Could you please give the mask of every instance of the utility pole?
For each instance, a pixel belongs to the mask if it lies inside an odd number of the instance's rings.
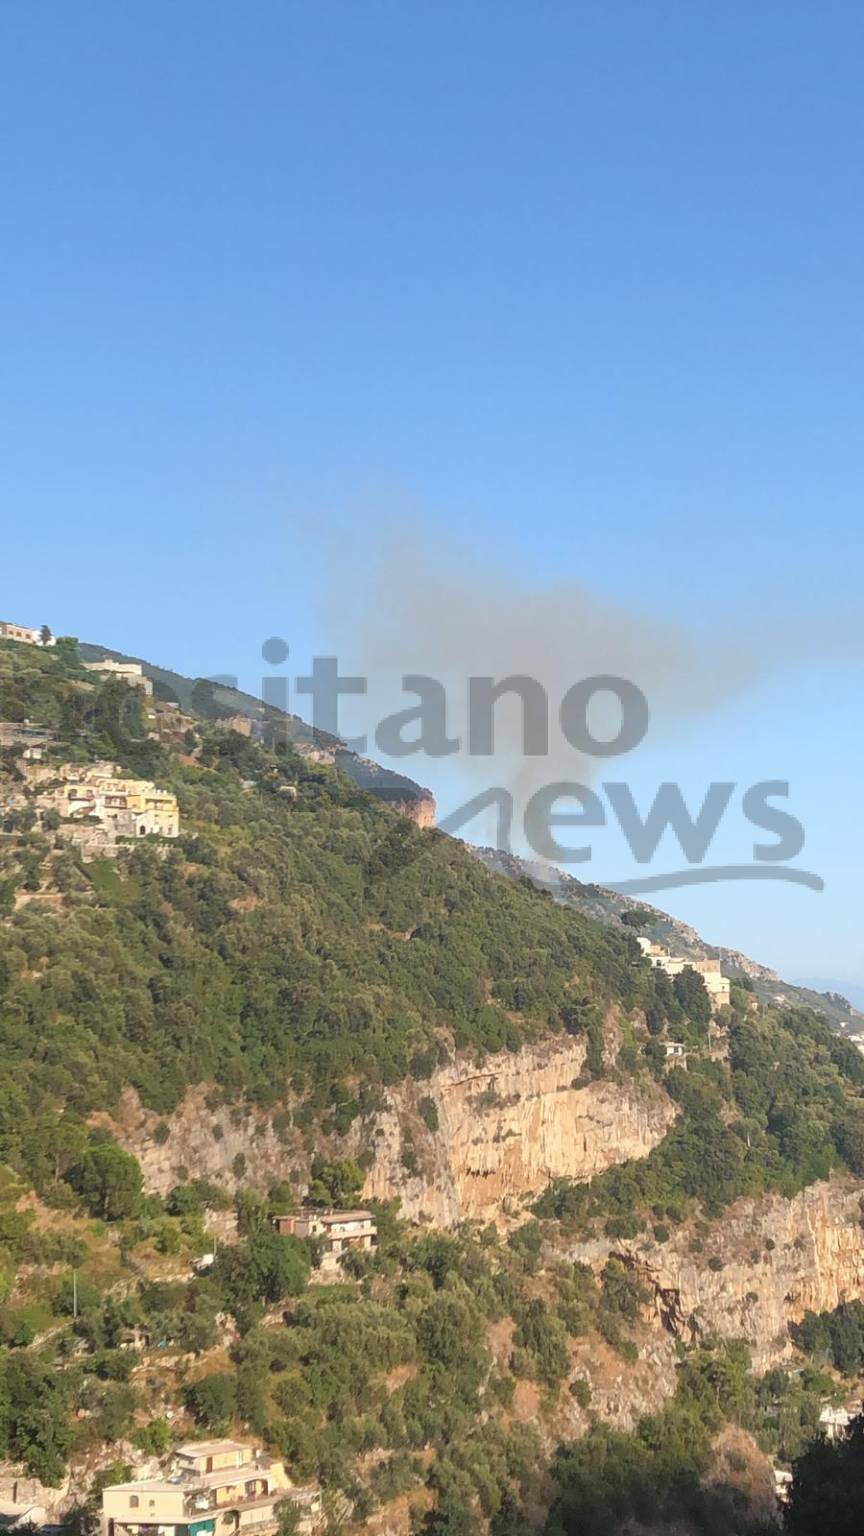
[[[73,1320],[77,1320],[78,1316],[78,1284],[77,1269],[73,1271]]]

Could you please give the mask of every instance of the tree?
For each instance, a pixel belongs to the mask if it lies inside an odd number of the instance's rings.
[[[187,1387],[184,1394],[187,1409],[191,1412],[200,1426],[214,1432],[224,1432],[228,1427],[233,1416],[236,1402],[236,1378],[230,1372],[217,1372],[203,1377]]]
[[[223,1248],[211,1272],[214,1279],[220,1285],[232,1309],[236,1312],[258,1302],[273,1304],[286,1296],[300,1294],[305,1286],[310,1267],[310,1258],[305,1243],[293,1237],[282,1236],[270,1228],[252,1234],[245,1243],[229,1248]]]
[[[433,1364],[449,1371],[463,1371],[471,1362],[472,1350],[471,1341],[478,1339],[477,1319],[466,1301],[454,1295],[441,1293],[432,1300],[419,1316],[416,1325],[417,1340],[423,1354]]]
[[[237,1219],[237,1230],[240,1235],[246,1236],[266,1230],[269,1224],[269,1210],[268,1201],[254,1190],[249,1189],[239,1191],[236,1197],[235,1204]]]
[[[63,1376],[33,1357],[16,1351],[7,1356],[0,1374],[0,1444],[4,1441],[9,1459],[23,1462],[30,1474],[48,1485],[55,1485],[60,1482],[73,1441],[74,1434],[69,1418],[68,1385]]]
[[[286,1497],[275,1506],[275,1513],[277,1521],[277,1536],[297,1536],[302,1522],[302,1508],[298,1502]]]
[[[331,1161],[316,1159],[312,1166],[312,1178],[307,1197],[310,1204],[322,1206],[344,1206],[356,1198],[364,1182],[364,1175],[356,1162],[351,1159],[344,1158]]]
[[[309,1258],[305,1245],[297,1238],[281,1235],[272,1230],[263,1230],[252,1235],[247,1244],[247,1258],[256,1281],[256,1296],[267,1303],[277,1302],[286,1296],[300,1294],[305,1286],[309,1271]]]
[[[80,1166],[76,1186],[93,1214],[108,1220],[120,1220],[136,1215],[140,1207],[143,1185],[143,1175],[136,1158],[113,1143],[108,1142],[91,1146]]]
[[[711,1017],[711,1002],[702,976],[687,965],[674,979],[673,986],[674,995],[686,1015],[693,1024],[707,1026]]]
[[[287,1180],[279,1180],[270,1187],[268,1193],[268,1206],[270,1215],[274,1216],[293,1213],[297,1207],[297,1194],[292,1184]]]
[[[531,1360],[531,1374],[546,1385],[553,1386],[567,1373],[569,1363],[566,1346],[566,1331],[562,1321],[550,1315],[542,1298],[532,1298],[521,1313],[515,1341],[519,1347],[526,1351]]]
[[[632,908],[622,913],[620,919],[624,925],[635,930],[640,930],[653,924],[656,919],[657,914],[646,908]]]

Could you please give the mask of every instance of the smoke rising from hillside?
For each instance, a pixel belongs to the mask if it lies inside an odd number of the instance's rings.
[[[573,579],[543,585],[512,575],[478,554],[448,547],[446,554],[411,536],[383,533],[346,552],[342,574],[324,616],[343,669],[368,677],[368,699],[351,720],[368,734],[369,754],[381,756],[373,738],[375,721],[418,702],[401,691],[401,675],[415,672],[437,678],[447,687],[448,734],[462,739],[459,753],[451,759],[468,794],[495,783],[508,787],[520,802],[542,784],[563,780],[591,783],[599,771],[608,778],[625,775],[627,756],[598,757],[575,751],[559,729],[558,710],[563,695],[579,679],[610,673],[635,683],[647,698],[651,718],[644,744],[650,748],[763,682],[772,674],[827,654],[828,645],[814,646],[812,634],[778,632],[777,625],[744,624],[739,616],[715,632],[699,633],[679,623],[621,605]],[[484,675],[499,681],[513,674],[526,675],[542,683],[549,701],[550,750],[544,759],[522,756],[522,708],[514,696],[495,705],[495,756],[470,756],[467,749],[467,679]],[[593,733],[600,740],[614,737],[620,717],[618,702],[607,696],[595,699],[589,717]],[[845,661],[862,647],[850,628],[833,624],[830,644]],[[400,760],[398,766],[416,778],[429,777],[430,759],[419,753]]]

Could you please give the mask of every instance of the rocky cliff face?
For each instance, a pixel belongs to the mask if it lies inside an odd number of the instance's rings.
[[[621,1085],[610,1080],[584,1081],[585,1042],[569,1038],[488,1057],[480,1067],[464,1056],[446,1065],[424,1083],[406,1082],[389,1091],[375,1119],[356,1123],[334,1152],[375,1152],[364,1191],[365,1198],[400,1198],[405,1216],[426,1216],[443,1227],[468,1218],[498,1220],[509,1202],[540,1193],[552,1177],[586,1178],[615,1163],[645,1155],[662,1139],[676,1112],[666,1093],[649,1079]],[[256,1184],[262,1187],[287,1176],[303,1183],[310,1159],[299,1132],[261,1114],[207,1108],[203,1093],[196,1089],[157,1134],[158,1117],[142,1109],[134,1095],[126,1094],[112,1123],[121,1140],[140,1158],[148,1188],[163,1194],[184,1177],[207,1177],[226,1185]]]
[[[864,1297],[864,1227],[862,1223],[863,1183],[849,1178],[838,1178],[811,1186],[789,1201],[777,1196],[737,1201],[715,1225],[699,1251],[694,1251],[694,1232],[681,1227],[669,1243],[616,1244],[606,1241],[571,1245],[569,1256],[597,1265],[615,1251],[641,1276],[653,1298],[652,1309],[661,1326],[690,1342],[699,1337],[746,1338],[756,1367],[764,1370],[790,1351],[788,1324],[800,1321],[806,1311],[831,1310],[843,1301]]]
[[[418,788],[416,793],[405,790],[374,790],[376,797],[392,809],[405,816],[421,828],[429,828],[435,826],[436,812],[436,801],[428,790]]]
[[[365,1189],[367,1198],[401,1197],[403,1211],[410,1216],[428,1215],[440,1226],[466,1219],[496,1221],[508,1205],[523,1197],[539,1194],[554,1177],[588,1178],[612,1164],[644,1156],[660,1141],[674,1118],[674,1106],[663,1091],[647,1080],[623,1085],[605,1080],[584,1083],[585,1045],[581,1040],[567,1040],[489,1057],[480,1069],[459,1061],[442,1068],[427,1084],[403,1085],[390,1095],[390,1103],[376,1130],[376,1160]],[[419,1112],[424,1097],[433,1104],[438,1128],[431,1132]]]
[[[674,1104],[654,1081],[586,1080],[584,1041],[568,1037],[492,1056],[479,1065],[466,1055],[449,1062],[425,1082],[407,1081],[388,1091],[375,1117],[354,1124],[346,1137],[315,1148],[333,1155],[374,1152],[363,1193],[366,1199],[400,1199],[403,1215],[447,1227],[466,1219],[500,1222],[524,1217],[524,1203],[557,1177],[585,1179],[625,1159],[643,1157],[661,1140],[674,1118]],[[840,1177],[812,1186],[789,1201],[777,1196],[739,1200],[701,1237],[690,1223],[674,1230],[669,1241],[614,1242],[606,1237],[564,1244],[567,1256],[600,1267],[613,1252],[639,1271],[651,1295],[650,1319],[668,1332],[689,1340],[700,1337],[747,1338],[757,1367],[763,1369],[789,1352],[788,1326],[808,1311],[830,1310],[844,1300],[864,1296],[863,1182]],[[251,1184],[262,1188],[288,1177],[301,1188],[309,1175],[310,1148],[287,1114],[273,1119],[260,1112],[208,1108],[204,1092],[196,1089],[156,1135],[158,1119],[127,1093],[110,1125],[140,1159],[148,1188],[165,1194],[175,1183],[200,1175],[230,1188]]]

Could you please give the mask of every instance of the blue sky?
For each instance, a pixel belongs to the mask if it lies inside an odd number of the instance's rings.
[[[77,633],[194,673],[230,672],[255,687],[263,637],[284,634],[299,665],[334,643],[329,618],[349,536],[377,548],[394,520],[412,527],[455,574],[466,542],[495,581],[577,582],[605,601],[672,621],[707,644],[761,628],[793,637],[755,681],[712,711],[649,737],[626,771],[640,792],[677,777],[697,796],[710,779],[787,778],[809,839],[801,862],[825,876],[826,892],[730,886],[668,896],[668,908],[789,973],[864,982],[860,922],[861,651],[855,642],[862,572],[862,109],[860,83],[864,14],[856,4],[514,3],[164,3],[42,3],[0,13],[0,337],[0,491],[4,512],[2,604],[13,618]],[[590,876],[622,879],[621,849],[607,848]],[[410,768],[451,798],[455,789],[431,764]]]

